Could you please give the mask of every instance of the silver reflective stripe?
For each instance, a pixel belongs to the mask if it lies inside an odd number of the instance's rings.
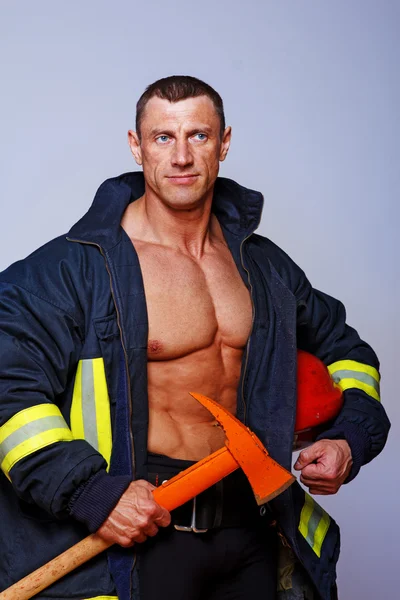
[[[26,441],[34,436],[48,431],[54,429],[68,429],[65,421],[62,416],[47,416],[28,423],[20,427],[8,436],[0,445],[0,464],[2,463],[7,454],[15,448],[21,443]]]
[[[300,516],[299,526],[298,529],[317,556],[321,557],[321,548],[329,528],[331,520],[328,514],[319,504],[315,502],[309,494],[305,493],[305,501]]]
[[[93,360],[82,360],[82,378],[81,382],[82,388],[82,411],[84,430],[84,434],[85,440],[89,442],[97,451],[99,447],[96,416],[96,409],[95,394],[93,370]]]
[[[337,384],[343,379],[355,379],[373,387],[379,395],[380,389],[379,382],[377,382],[375,378],[368,374],[359,371],[351,370],[341,370],[332,372],[332,378]]]
[[[319,505],[314,504],[314,509],[311,515],[310,519],[308,523],[308,530],[306,538],[307,541],[312,548],[314,547],[314,541],[315,533],[320,522],[323,516],[322,511],[318,511]]]
[[[112,447],[112,438],[110,404],[107,386],[104,363],[103,359],[100,357],[91,359],[81,359],[78,363],[73,393],[70,416],[71,430],[75,439],[84,439],[105,458],[109,466]]]

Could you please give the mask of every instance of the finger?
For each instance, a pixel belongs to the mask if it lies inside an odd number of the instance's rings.
[[[309,489],[309,493],[313,495],[329,495],[332,493],[319,488],[314,488],[310,487]]]
[[[122,533],[117,532],[112,528],[107,525],[103,525],[102,527],[97,530],[96,534],[106,541],[111,543],[120,545],[124,547],[129,547],[133,546],[134,542],[131,536],[126,534],[126,532]]]
[[[325,471],[323,466],[317,463],[313,463],[304,467],[301,472],[301,477],[306,478],[309,480],[314,480],[323,479],[324,477],[324,473]]]
[[[145,480],[135,480],[135,484],[139,487],[139,486],[151,492],[155,489],[156,489],[156,486]]]
[[[149,537],[153,537],[158,533],[159,529],[154,523],[150,523],[147,527],[143,528],[143,533]]]
[[[169,525],[171,521],[171,517],[169,511],[154,501],[152,497],[148,499],[142,500],[138,506],[138,515],[141,515],[144,521],[146,526],[150,523],[154,523],[158,526],[165,527]]]
[[[133,542],[142,543],[146,541],[147,539],[147,538],[146,534],[142,532],[138,532],[135,536],[133,540]]]
[[[154,518],[154,523],[159,526],[162,527],[166,527],[170,525],[171,521],[171,516],[169,512],[165,509],[163,508],[161,512]]]
[[[332,495],[337,493],[340,486],[339,487],[331,486],[333,487],[325,486],[310,486],[309,489],[310,494],[317,495]]]
[[[308,478],[302,474],[300,478],[301,483],[308,487],[316,487],[330,489],[337,488],[339,484],[335,479],[335,481],[331,481],[323,479],[318,478],[312,479],[314,478]]]
[[[317,489],[327,493],[336,493],[340,487],[341,483],[337,481],[317,480],[311,480],[303,479],[302,483],[310,489]]]
[[[136,494],[133,500],[133,505],[134,511],[138,516],[140,515],[144,520],[149,521],[153,521],[160,516],[165,509],[156,503],[153,496],[151,492],[148,488],[143,486],[139,486],[136,490]]]
[[[128,548],[134,546],[135,542],[132,540],[128,538],[122,538],[118,541],[117,539],[114,543],[116,543],[121,546],[125,548]]]
[[[322,483],[321,482],[319,479],[315,480],[310,478],[308,478],[302,475],[300,477],[300,482],[304,485],[308,487],[313,486],[318,486]]]
[[[344,474],[341,469],[338,468],[337,465],[327,464],[317,464],[308,466],[302,470],[302,476],[312,480],[316,480],[320,479],[322,483],[323,482],[331,483],[332,482],[337,482],[342,483],[344,480]]]
[[[318,442],[308,448],[302,451],[299,456],[294,466],[294,470],[301,470],[306,466],[312,463],[316,460],[321,456],[322,449]]]

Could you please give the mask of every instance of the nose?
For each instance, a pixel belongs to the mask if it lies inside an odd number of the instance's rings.
[[[188,140],[179,140],[177,139],[174,145],[174,149],[172,155],[171,161],[173,166],[185,167],[193,164],[193,158]]]

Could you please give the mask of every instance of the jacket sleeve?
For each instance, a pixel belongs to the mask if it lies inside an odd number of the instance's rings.
[[[343,303],[313,288],[302,271],[294,265],[296,283],[295,294],[297,301],[297,331],[298,347],[314,354],[326,364],[333,379],[343,391],[344,403],[341,411],[330,429],[320,435],[318,439],[346,439],[352,451],[353,463],[352,470],[346,482],[354,478],[362,466],[372,460],[384,447],[390,426],[386,413],[380,401],[379,384],[380,380],[378,359],[371,347],[360,338],[356,330],[346,324],[346,315]]]
[[[33,292],[22,285],[7,281],[3,274],[0,278],[0,451],[1,485],[8,485],[7,478],[20,498],[43,509],[57,518],[64,518],[71,513],[71,503],[82,491],[87,483],[102,481],[102,487],[111,488],[104,481],[106,464],[101,454],[84,440],[74,439],[57,403],[57,399],[71,383],[82,348],[83,324],[77,299],[71,304],[71,285],[65,285],[58,293],[57,299],[66,298],[64,307],[43,298],[37,290]],[[117,501],[123,490],[118,489],[116,494],[112,490],[108,495],[108,508],[102,509],[100,521],[97,517],[96,526],[100,525]],[[84,518],[75,517],[85,521],[91,511],[87,509]],[[21,283],[26,284],[29,277],[24,277]],[[68,312],[65,305],[75,307]],[[56,285],[54,281],[48,285]]]

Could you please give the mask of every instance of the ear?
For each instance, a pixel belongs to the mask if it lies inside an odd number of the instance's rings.
[[[128,142],[132,153],[137,164],[140,166],[142,165],[142,155],[140,141],[139,137],[137,133],[129,129],[128,134]]]
[[[224,161],[227,155],[230,146],[232,134],[232,130],[230,126],[228,126],[225,130],[223,135],[222,140],[219,159],[220,161]]]

